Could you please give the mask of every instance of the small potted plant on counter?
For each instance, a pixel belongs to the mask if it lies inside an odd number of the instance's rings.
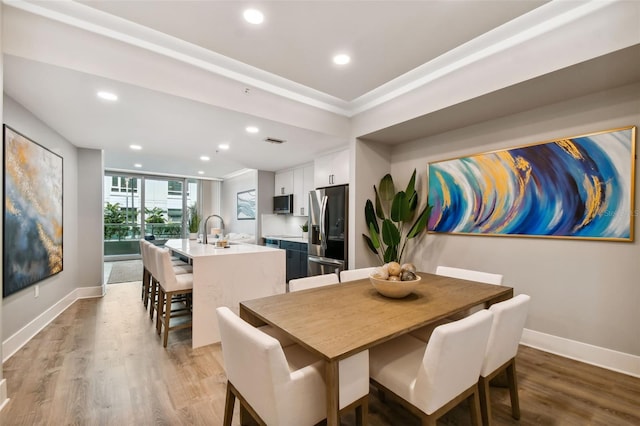
[[[308,239],[308,221],[303,224],[299,226],[302,230],[302,237],[304,240]]]
[[[189,235],[189,239],[193,240],[197,239],[197,235],[200,226],[201,218],[197,210],[196,203],[188,207],[189,213],[188,225]]]

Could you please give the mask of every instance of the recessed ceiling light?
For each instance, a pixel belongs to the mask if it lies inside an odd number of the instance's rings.
[[[142,166],[140,163],[136,163],[135,162],[134,167],[139,168],[143,167]]]
[[[258,128],[254,126],[247,126],[245,130],[249,133],[255,133],[259,132],[259,128]]]
[[[199,175],[203,175],[204,173],[204,171],[199,171],[197,172]]]
[[[98,93],[97,91],[97,96],[102,99],[110,101],[116,101],[118,100],[118,96],[116,94],[109,92],[103,91],[99,91]]]
[[[349,63],[351,59],[350,58],[348,55],[344,54],[338,54],[333,57],[333,62],[338,65],[345,65]]]
[[[136,150],[140,150],[143,148],[139,145],[133,144],[129,146],[131,148],[129,149]]]
[[[200,159],[203,161],[209,161],[210,159],[210,157],[208,156],[203,156],[205,155],[201,156],[200,155]]]
[[[218,148],[224,150],[228,150],[229,148],[229,144],[225,143],[222,143],[218,145]]]
[[[264,17],[263,13],[258,10],[254,9],[248,9],[243,12],[243,16],[246,21],[252,24],[260,24],[264,21]]]

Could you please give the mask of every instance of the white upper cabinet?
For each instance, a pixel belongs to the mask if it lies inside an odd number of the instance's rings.
[[[315,187],[322,187],[347,184],[349,183],[349,150],[342,150],[322,157],[316,158],[314,162],[315,170],[314,177]]]
[[[294,200],[294,208],[293,212],[294,216],[308,216],[308,195],[310,191],[314,189],[314,165],[309,165],[302,168],[298,168],[293,170]]]
[[[274,195],[286,195],[294,193],[294,186],[293,182],[294,178],[292,169],[288,171],[278,172],[275,175],[275,191]]]

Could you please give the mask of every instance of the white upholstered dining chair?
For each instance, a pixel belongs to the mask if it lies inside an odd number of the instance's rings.
[[[218,307],[216,311],[219,323],[224,366],[227,377],[227,385],[224,422],[224,426],[230,426],[236,398],[258,423],[262,425],[295,426],[309,426],[317,423],[326,417],[326,389],[324,381],[324,361],[296,344],[283,347],[278,340],[266,334],[244,321],[226,307]],[[356,416],[358,425],[365,425],[368,407],[368,352],[364,351],[346,370],[340,369],[339,407],[341,412],[356,407]]]
[[[493,314],[487,310],[482,310],[470,316],[435,328],[430,340],[426,343],[407,334],[370,348],[370,373],[372,384],[384,393],[391,393],[411,411],[422,419],[422,425],[436,425],[436,420],[464,400],[469,400],[472,424],[476,425],[481,422],[481,415],[478,392],[478,380],[486,349],[492,322]]]
[[[337,274],[333,273],[328,274],[318,275],[313,276],[305,277],[297,279],[293,279],[289,281],[289,290],[290,292],[302,290],[319,287],[327,285],[336,284],[340,282]]]
[[[363,268],[348,270],[344,270],[340,271],[340,282],[344,282],[367,278],[378,268],[376,267],[366,267],[368,268]]]
[[[487,349],[480,374],[479,387],[479,393],[484,426],[488,426],[491,421],[491,406],[489,390],[489,382],[501,372],[506,371],[512,410],[512,417],[516,420],[520,418],[519,399],[518,394],[515,359],[528,312],[530,296],[521,294],[508,300],[494,304],[489,308],[494,317],[488,341]]]
[[[488,284],[501,285],[504,277],[500,274],[490,273],[459,268],[444,266],[439,265],[436,269],[436,275],[438,275],[474,281]]]
[[[501,285],[503,280],[503,275],[491,273],[439,265],[436,269],[436,275],[444,276],[495,285]],[[411,335],[425,342],[428,341],[435,327],[453,321],[463,318],[483,308],[483,306],[477,306],[425,327],[412,331]]]

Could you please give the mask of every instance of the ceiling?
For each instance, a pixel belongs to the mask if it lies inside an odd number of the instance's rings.
[[[96,1],[66,2],[5,0],[5,21],[13,18],[12,8],[83,31],[88,43],[98,35],[166,55],[168,60],[189,62],[185,57],[215,78],[221,77],[238,80],[247,91],[264,90],[294,101],[302,99],[304,104],[343,118],[347,122],[354,113],[354,107],[386,95],[420,67],[543,5],[545,1],[274,1],[260,2],[228,1]],[[4,52],[4,87],[6,93],[76,146],[105,150],[105,167],[112,169],[212,178],[222,178],[246,168],[274,171],[310,161],[317,155],[346,146],[350,132],[293,124],[285,119],[270,119],[238,106],[224,108],[224,102],[206,102],[135,83],[125,77],[111,78],[85,67],[62,65],[44,55],[37,57]],[[258,27],[242,21],[242,11],[248,6],[255,6],[265,13],[265,22]],[[110,103],[97,99],[94,93],[102,88],[118,93],[119,101]],[[351,54],[352,63],[341,67],[330,62],[335,53]],[[287,140],[280,145],[263,142],[267,136]],[[260,133],[248,134],[244,129],[249,125],[260,127]],[[127,147],[131,144],[142,145],[142,152],[133,152]],[[370,137],[382,141],[390,139],[384,132]],[[216,148],[222,141],[230,145],[228,152]],[[211,65],[198,65],[197,58],[206,58]],[[410,132],[394,140],[405,140],[416,135]],[[190,78],[187,74],[173,76],[177,81]],[[275,102],[266,106],[277,111],[281,106]],[[198,159],[202,154],[212,158],[206,163]]]

